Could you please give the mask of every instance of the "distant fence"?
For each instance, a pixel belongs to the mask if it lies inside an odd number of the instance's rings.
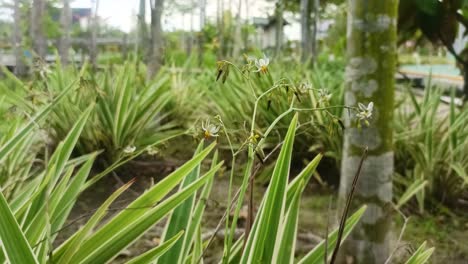
[[[134,38],[120,37],[105,37],[101,38],[97,38],[96,43],[99,46],[111,45],[118,46],[123,46],[132,45],[136,44],[136,40]],[[12,53],[0,53],[0,66],[11,67],[16,67],[16,59]],[[80,45],[90,45],[90,38],[71,38],[70,40],[71,44]],[[57,58],[55,55],[45,55],[47,56],[43,59],[47,62],[55,62]],[[75,62],[80,63],[82,59],[81,55],[76,55],[69,60]],[[0,42],[0,46],[4,48],[11,48],[11,44],[9,47],[8,43],[3,41],[4,42]],[[54,42],[57,40],[48,40]]]
[[[11,67],[15,67],[16,65],[16,59],[14,55],[10,53],[0,53],[0,66]],[[44,59],[44,61],[48,63],[52,63],[56,61],[58,59],[56,55],[47,55]],[[78,54],[69,58],[69,60],[74,62],[77,63],[81,63],[82,61],[82,56]]]

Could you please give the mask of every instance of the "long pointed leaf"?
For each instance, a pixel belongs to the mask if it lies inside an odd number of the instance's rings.
[[[12,212],[9,207],[7,201],[0,190],[0,235],[1,245],[6,256],[10,263],[15,264],[23,264],[38,263],[29,243],[27,241]]]
[[[173,237],[153,249],[150,250],[139,256],[134,258],[128,262],[126,263],[129,264],[145,264],[155,262],[160,256],[164,255],[167,251],[173,247],[176,242],[180,239],[184,232],[185,231],[181,231]]]
[[[130,245],[146,231],[165,216],[172,210],[189,197],[210,178],[213,177],[217,170],[221,167],[222,162],[212,170],[181,191],[176,193],[156,206],[152,206],[144,208],[131,210],[132,209],[124,210],[133,212],[142,211],[146,213],[138,218],[126,221],[119,226],[115,226],[112,222],[106,225],[88,239],[78,251],[75,255],[82,258],[76,260],[76,263],[104,263],[111,260],[121,251]],[[136,207],[127,207],[131,209]]]
[[[289,176],[290,165],[296,127],[298,118],[297,113],[292,120],[290,125],[283,145],[275,166],[270,184],[264,197],[262,210],[259,213],[255,221],[254,227],[246,245],[245,251],[241,261],[242,263],[271,262],[275,245],[270,241],[275,241],[278,232],[279,226],[283,219],[286,203],[287,183]]]
[[[195,193],[187,199],[176,208],[173,211],[170,215],[166,225],[165,231],[162,237],[164,241],[172,237],[176,234],[182,230],[186,230],[189,228],[191,220],[194,207]],[[188,232],[186,232],[181,240],[176,243],[165,255],[158,260],[159,263],[166,263],[170,262],[177,263],[183,262],[184,257],[184,245]],[[179,188],[182,190],[193,182],[199,177],[200,173],[200,165],[198,165],[188,176],[184,178]],[[195,156],[202,150],[204,142],[202,141],[199,145],[195,153]]]
[[[325,241],[322,241],[313,249],[305,256],[297,264],[322,264],[324,259],[325,253]],[[346,224],[344,229],[342,243],[343,243],[352,230],[356,225],[364,213],[367,207],[364,205],[352,215],[347,219]],[[327,252],[331,252],[334,248],[337,242],[338,230],[336,229],[328,236],[327,243],[328,241]]]

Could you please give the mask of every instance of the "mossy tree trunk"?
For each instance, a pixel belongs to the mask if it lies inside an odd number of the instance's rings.
[[[354,263],[384,263],[390,253],[390,241],[392,240],[391,225],[392,178],[393,170],[392,130],[394,95],[394,77],[396,65],[396,32],[398,0],[348,0],[347,55],[345,105],[354,106],[359,102],[366,105],[370,102],[374,102],[374,109],[368,127],[364,123],[361,128],[357,128],[355,114],[345,114],[345,121],[344,146],[340,187],[340,197],[344,200],[351,187],[351,183],[358,166],[365,145],[369,148],[369,154],[367,159],[364,163],[362,172],[355,193],[353,204],[367,204],[368,208],[360,223],[347,241],[342,253],[354,258]]]

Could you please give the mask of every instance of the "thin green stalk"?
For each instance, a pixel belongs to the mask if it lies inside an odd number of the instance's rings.
[[[237,222],[242,205],[248,184],[250,176],[252,172],[253,165],[255,157],[253,147],[249,145],[249,150],[247,163],[245,169],[242,183],[239,196],[234,214],[232,222],[230,231],[228,237],[225,253],[223,257],[223,263],[227,263],[229,259],[232,242],[237,224]]]
[[[237,156],[233,155],[232,159],[230,177],[229,181],[228,194],[228,199],[227,197],[228,205],[226,211],[226,216],[227,216],[225,220],[226,224],[225,225],[225,230],[229,230],[229,215],[232,209],[233,203],[235,202],[231,201],[232,191],[233,186],[234,170],[236,157]],[[230,240],[230,236],[225,236],[224,239],[224,245],[227,250],[229,245],[228,241]]]

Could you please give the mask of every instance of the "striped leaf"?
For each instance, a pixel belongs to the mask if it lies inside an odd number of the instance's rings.
[[[325,241],[322,241],[313,249],[305,256],[297,264],[322,264],[324,260],[325,252]],[[346,238],[359,221],[366,209],[368,207],[364,205],[352,215],[347,219],[342,238],[342,244]],[[338,229],[336,229],[330,234],[329,234],[327,242],[328,244],[327,248],[327,252],[332,252],[337,242],[338,233]],[[331,256],[329,253],[329,259]]]
[[[173,237],[168,240],[164,242],[160,245],[134,258],[128,262],[126,263],[129,264],[143,264],[152,263],[156,261],[159,257],[165,254],[168,250],[172,248],[177,241],[181,238],[185,231],[181,231]]]
[[[241,260],[241,263],[271,262],[273,255],[275,243],[270,242],[276,240],[280,224],[283,221],[286,204],[287,184],[289,177],[289,173],[294,139],[298,116],[296,114],[291,122],[283,145],[274,169],[270,184],[265,194],[262,207],[257,216],[246,245],[244,254]]]
[[[7,202],[1,191],[0,193],[0,239],[2,242],[2,247],[8,261],[12,264],[27,264],[38,263],[38,262],[31,248],[31,247],[17,222],[12,212],[9,207]]]

